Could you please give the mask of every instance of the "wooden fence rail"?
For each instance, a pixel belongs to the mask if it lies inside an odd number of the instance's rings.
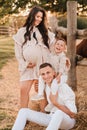
[[[0,26],[0,35],[6,35],[10,36],[14,34],[15,32],[15,28],[8,26]]]

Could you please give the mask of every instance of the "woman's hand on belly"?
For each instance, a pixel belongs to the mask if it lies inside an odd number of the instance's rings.
[[[28,68],[32,68],[36,66],[36,65],[37,64],[33,63],[30,62],[27,67]]]

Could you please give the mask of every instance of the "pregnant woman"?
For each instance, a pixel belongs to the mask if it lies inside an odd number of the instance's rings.
[[[14,35],[13,38],[15,42],[15,54],[19,64],[20,78],[20,107],[22,108],[26,108],[28,107],[29,97],[29,93],[32,85],[38,78],[38,69],[40,64],[46,62],[47,62],[48,56],[50,52],[50,49],[55,38],[54,34],[48,30],[46,21],[47,23],[46,13],[44,9],[40,7],[36,6],[34,6],[31,10],[25,23],[23,27],[22,27],[18,30],[17,34]]]

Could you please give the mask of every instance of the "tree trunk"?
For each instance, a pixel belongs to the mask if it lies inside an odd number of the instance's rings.
[[[76,90],[77,89],[76,78],[76,66],[75,62],[76,52],[76,37],[77,23],[77,13],[76,15],[77,9],[77,2],[75,1],[68,1],[67,4],[67,53],[69,58],[71,62],[71,68],[69,72],[69,77],[68,75],[69,79],[68,77],[68,82],[70,86],[70,88],[71,86],[73,90]]]

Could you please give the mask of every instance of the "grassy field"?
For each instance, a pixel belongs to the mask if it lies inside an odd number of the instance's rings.
[[[0,79],[2,79],[1,69],[2,69],[4,65],[8,62],[8,60],[14,57],[14,42],[12,38],[13,37],[5,36],[0,36]],[[11,117],[5,112],[1,109],[0,112],[0,122],[1,122],[7,119],[8,121],[10,119],[11,121]],[[1,129],[0,130],[11,130],[11,128],[8,128],[12,126],[8,126],[4,129],[5,128]],[[0,103],[3,102],[4,102],[4,100],[0,98]]]
[[[5,65],[8,60],[14,57],[14,42],[12,38],[13,37],[1,36],[0,37],[0,71],[4,65]],[[1,73],[0,76],[1,78]]]

